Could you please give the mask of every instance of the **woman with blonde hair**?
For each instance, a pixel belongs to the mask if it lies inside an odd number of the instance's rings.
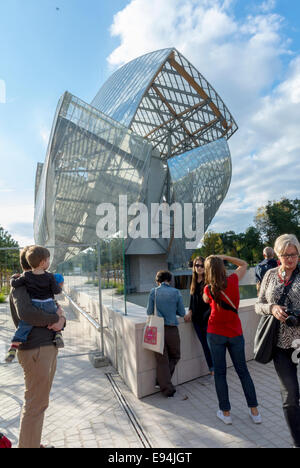
[[[300,344],[300,273],[299,268],[300,244],[296,236],[291,234],[285,234],[278,237],[275,242],[274,249],[281,263],[279,267],[269,270],[265,275],[262,282],[258,299],[255,308],[258,315],[273,315],[278,321],[278,336],[276,345],[273,351],[273,362],[280,381],[281,393],[284,415],[294,443],[294,447],[300,448],[300,410],[299,401],[300,395],[297,371],[299,360],[297,350]]]
[[[206,304],[203,300],[203,292],[205,284],[204,275],[204,257],[198,256],[193,261],[193,270],[190,291],[190,301],[189,310],[184,319],[187,322],[192,321],[194,328],[201,343],[209,371],[213,376],[213,364],[211,355],[207,340],[207,326],[210,313],[210,309],[209,304]]]
[[[216,416],[226,424],[232,424],[232,420],[230,414],[231,407],[229,399],[228,386],[226,376],[227,371],[226,360],[226,351],[228,350],[235,369],[240,379],[249,409],[249,414],[252,420],[256,424],[261,423],[261,417],[257,409],[258,404],[257,401],[255,388],[247,367],[245,353],[245,343],[240,319],[238,315],[239,299],[239,280],[241,280],[247,271],[247,263],[240,259],[224,255],[212,255],[205,260],[205,277],[207,285],[205,286],[203,298],[205,302],[209,303],[211,307],[211,314],[208,322],[207,337],[212,356],[214,367],[214,373],[216,389],[219,402],[219,409]],[[227,277],[223,259],[237,266],[237,268],[234,273]]]

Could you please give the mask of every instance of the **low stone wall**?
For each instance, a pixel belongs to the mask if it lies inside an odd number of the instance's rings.
[[[120,300],[120,308],[116,299],[113,309],[104,305],[103,310],[104,338],[104,354],[111,362],[133,393],[139,398],[155,393],[156,365],[154,354],[142,348],[142,339],[146,318],[146,309],[131,303],[127,303],[127,317],[122,313],[123,305]],[[175,385],[183,383],[208,374],[208,370],[201,345],[191,323],[185,323],[183,318],[179,318],[179,330],[181,341],[181,359],[176,368],[173,379]],[[255,313],[254,308],[255,299],[241,300],[239,312],[242,323],[246,345],[246,360],[253,360],[253,341],[259,318]],[[70,292],[73,299],[77,304],[94,317],[99,317],[99,304],[86,293],[74,290]],[[87,320],[84,316],[79,317],[85,328],[85,332],[92,333],[99,342],[99,334],[90,324],[86,324]],[[228,356],[228,367],[233,364]]]

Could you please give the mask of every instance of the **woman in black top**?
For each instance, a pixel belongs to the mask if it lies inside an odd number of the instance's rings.
[[[196,257],[193,262],[193,272],[190,293],[190,305],[188,314],[184,317],[185,321],[192,321],[198,337],[202,345],[208,367],[211,374],[213,375],[213,364],[211,355],[207,341],[207,326],[210,313],[210,309],[209,304],[206,304],[203,300],[203,290],[205,285],[204,276],[204,257]]]

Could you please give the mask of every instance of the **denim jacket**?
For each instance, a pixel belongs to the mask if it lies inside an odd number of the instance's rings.
[[[185,310],[182,297],[180,291],[172,287],[165,283],[163,283],[157,288],[153,288],[150,293],[148,301],[147,310],[147,315],[154,315],[154,309],[155,289],[157,290],[156,297],[156,304],[158,316],[163,317],[165,321],[165,325],[174,326],[178,326],[178,321],[176,315],[183,317],[185,314]]]

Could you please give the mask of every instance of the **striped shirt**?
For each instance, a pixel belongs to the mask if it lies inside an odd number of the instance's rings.
[[[272,306],[277,304],[283,292],[284,284],[280,278],[279,273],[279,267],[267,271],[265,275],[260,289],[258,300],[255,305],[256,314],[265,315],[271,314],[271,310]],[[300,338],[300,326],[294,327],[288,327],[284,322],[280,322],[280,327],[277,346],[280,348],[287,349],[292,348],[293,341]],[[294,309],[300,309],[300,275],[298,273],[287,296],[284,306],[290,305],[291,303]]]

